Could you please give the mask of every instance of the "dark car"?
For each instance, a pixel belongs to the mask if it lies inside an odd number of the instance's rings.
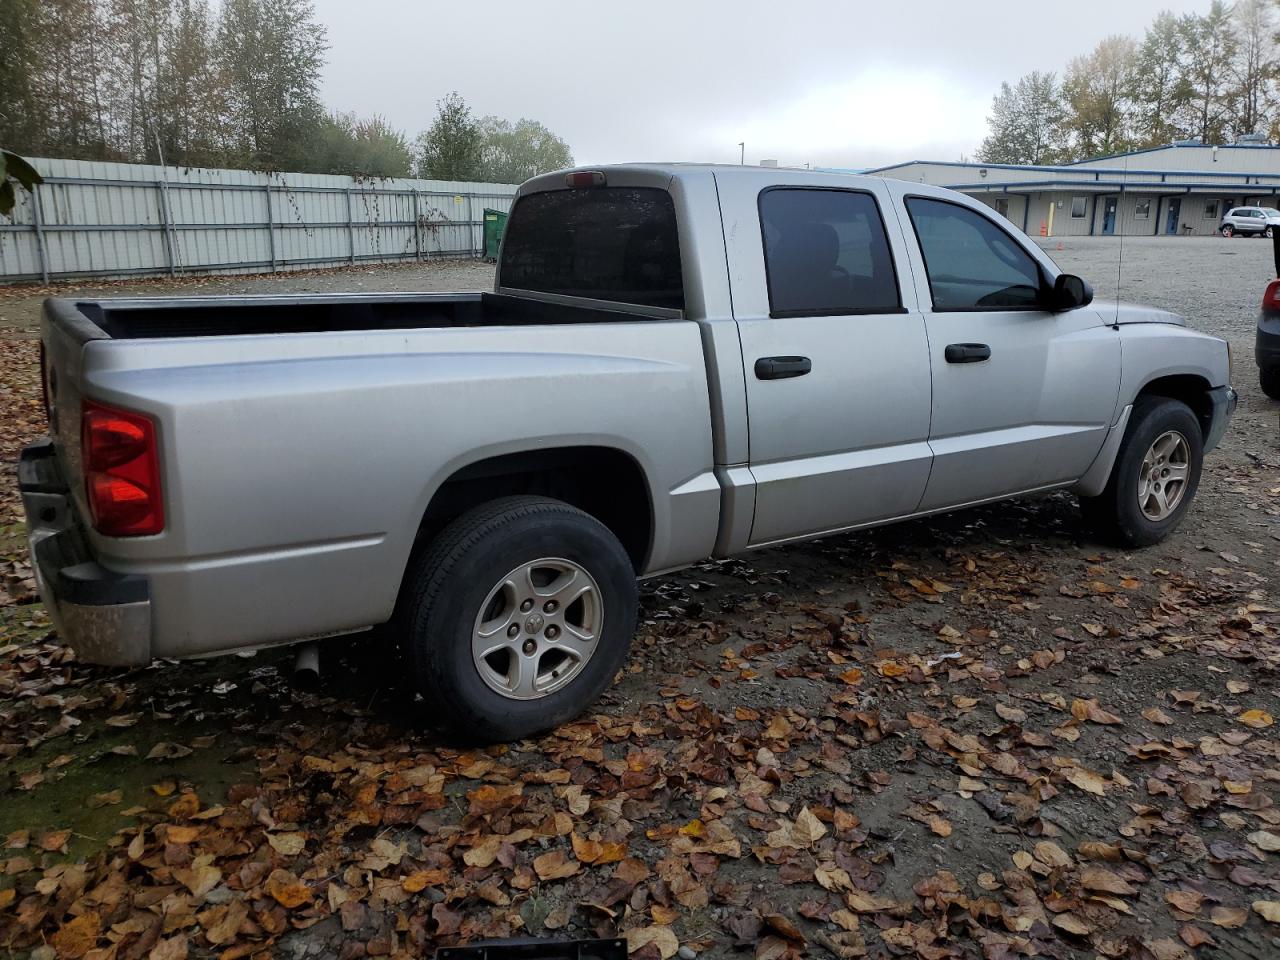
[[[1259,379],[1262,390],[1270,398],[1280,400],[1280,280],[1274,280],[1267,286],[1258,320],[1256,339],[1255,356],[1259,369]]]

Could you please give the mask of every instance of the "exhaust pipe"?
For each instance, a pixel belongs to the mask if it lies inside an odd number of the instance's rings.
[[[319,648],[316,643],[306,643],[300,647],[297,653],[293,670],[292,681],[294,687],[299,689],[310,690],[318,687],[320,674]]]

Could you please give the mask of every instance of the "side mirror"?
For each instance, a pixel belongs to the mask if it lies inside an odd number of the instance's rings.
[[[1093,298],[1093,291],[1091,286],[1083,279],[1075,275],[1063,273],[1057,276],[1054,283],[1051,298],[1050,308],[1055,311],[1065,311],[1089,305]]]

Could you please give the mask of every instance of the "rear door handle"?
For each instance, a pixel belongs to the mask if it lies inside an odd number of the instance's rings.
[[[986,361],[991,358],[991,349],[987,344],[973,343],[948,344],[943,352],[947,363],[970,363]]]
[[[754,371],[757,378],[763,380],[784,379],[802,376],[811,372],[812,366],[810,358],[801,356],[778,356],[760,358],[755,362]]]

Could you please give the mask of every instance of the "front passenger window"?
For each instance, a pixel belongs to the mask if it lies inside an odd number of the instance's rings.
[[[935,310],[972,310],[1033,309],[1040,307],[1041,275],[1037,262],[1002,229],[982,215],[957,203],[911,196],[906,203],[924,259]]]

